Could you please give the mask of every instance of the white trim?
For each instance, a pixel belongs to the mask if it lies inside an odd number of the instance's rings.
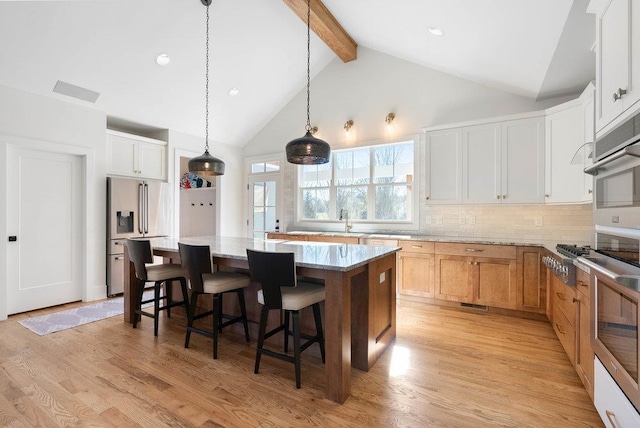
[[[543,110],[530,112],[522,113],[487,118],[454,123],[446,124],[430,127],[425,127],[421,128],[422,132],[426,132],[444,130],[454,128],[478,125],[500,122],[523,119],[539,117],[545,117],[545,111]]]
[[[605,226],[599,225],[595,225],[595,231],[598,232],[607,234],[617,236],[625,237],[633,239],[640,239],[640,229],[634,229],[618,227]]]
[[[8,146],[15,146],[26,149],[31,149],[45,152],[62,153],[81,157],[82,171],[81,195],[82,199],[81,211],[82,231],[81,241],[82,291],[82,301],[90,301],[106,297],[106,275],[102,275],[105,279],[104,283],[91,284],[89,280],[95,278],[99,263],[105,264],[104,253],[97,254],[89,244],[96,243],[99,235],[104,237],[105,233],[93,223],[96,218],[95,207],[96,207],[94,185],[96,180],[95,173],[95,150],[90,148],[64,144],[4,134],[0,134],[0,165],[5,165],[5,174],[0,175],[0,212],[6,213],[7,208],[6,203],[8,178],[6,174],[6,167]],[[7,320],[8,310],[6,305],[7,287],[7,240],[4,245],[0,246],[0,258],[4,263],[0,276],[0,296],[4,296],[0,301],[0,320]],[[6,222],[0,222],[0,236],[7,237]]]

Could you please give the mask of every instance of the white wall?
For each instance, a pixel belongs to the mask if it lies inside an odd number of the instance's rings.
[[[106,246],[105,229],[106,189],[105,178],[105,142],[106,116],[104,112],[6,87],[0,85],[0,165],[6,165],[7,146],[13,144],[43,150],[59,151],[84,157],[86,186],[84,190],[85,204],[83,208],[86,216],[84,247],[86,255],[86,263],[83,274],[83,300],[91,300],[105,296],[105,250]],[[6,224],[3,220],[0,224],[0,231],[4,244],[0,246],[0,320],[7,318],[6,297],[7,284],[6,263],[7,257]],[[0,174],[0,212],[5,219],[7,178],[5,174]]]
[[[357,60],[345,64],[336,58],[311,81],[311,125],[319,127],[317,137],[324,139],[334,148],[342,148],[364,142],[390,138],[385,133],[384,118],[390,111],[396,114],[394,134],[398,136],[416,135],[424,127],[543,109],[564,102],[567,98],[546,100],[541,102],[497,90],[368,49],[359,46]],[[286,142],[303,135],[306,122],[306,86],[244,147],[244,156],[283,152]],[[343,124],[350,119],[354,120],[354,137],[349,142],[344,137]]]
[[[360,145],[420,134],[422,128],[477,119],[541,110],[567,101],[568,97],[546,100],[541,102],[497,90],[359,46],[357,60],[345,64],[337,58],[316,76],[311,83],[311,125],[320,127],[316,136],[328,142],[334,149]],[[288,141],[303,136],[306,122],[306,86],[244,147],[244,156],[283,152]],[[295,193],[294,182],[295,168],[287,163],[283,168],[284,217],[282,221],[282,231],[292,226],[295,221],[294,198]],[[390,111],[396,114],[393,135],[387,134],[384,118]],[[353,120],[352,136],[347,141],[343,128],[344,123],[349,119]]]

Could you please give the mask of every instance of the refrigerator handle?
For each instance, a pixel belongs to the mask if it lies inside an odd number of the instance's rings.
[[[149,233],[149,204],[148,185],[146,182],[144,185],[144,233],[147,234]]]
[[[144,214],[143,199],[143,187],[142,183],[139,183],[138,188],[138,226],[139,234],[143,234],[143,218]]]

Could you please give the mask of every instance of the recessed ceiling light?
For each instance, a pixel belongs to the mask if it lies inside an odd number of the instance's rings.
[[[435,27],[429,27],[428,30],[431,34],[438,37],[442,37],[444,35],[443,31],[439,28]]]
[[[235,96],[239,94],[239,89],[236,87],[232,87],[228,92],[229,96]]]
[[[161,53],[156,56],[156,63],[160,66],[164,66],[169,65],[170,61],[170,58],[168,54],[164,53]]]

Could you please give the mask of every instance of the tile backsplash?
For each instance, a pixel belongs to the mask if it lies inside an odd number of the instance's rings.
[[[534,243],[552,244],[561,243],[584,245],[593,243],[592,204],[572,204],[570,205],[455,205],[430,205],[420,206],[420,234],[429,235],[509,239]]]

